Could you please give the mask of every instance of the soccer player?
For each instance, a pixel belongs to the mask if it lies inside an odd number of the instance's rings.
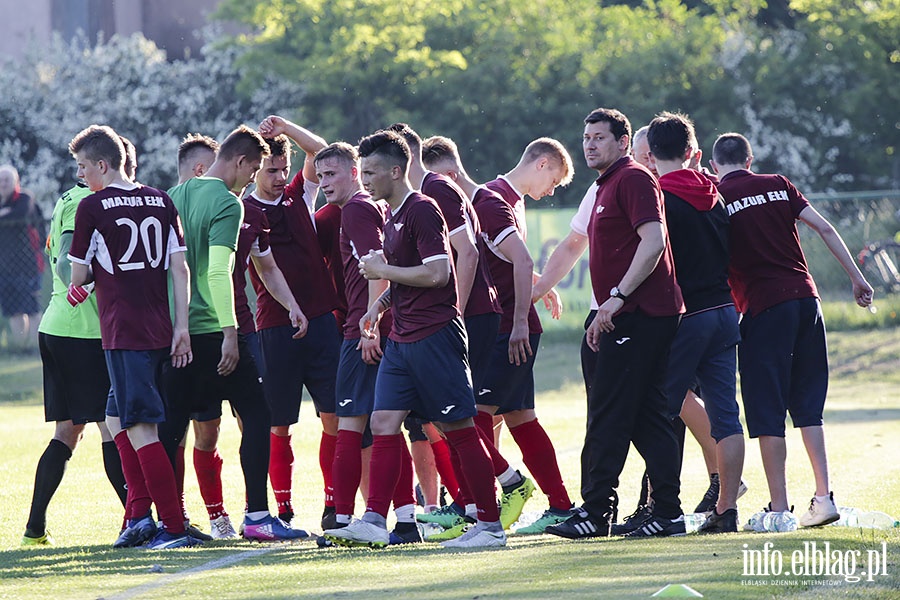
[[[267,290],[255,265],[251,265],[250,274],[257,296],[256,320],[263,359],[263,382],[266,398],[272,411],[271,448],[269,472],[280,518],[289,523],[292,518],[291,489],[293,458],[290,427],[298,420],[303,386],[311,394],[323,426],[319,452],[319,463],[323,474],[325,497],[324,521],[334,513],[332,473],[338,421],[335,411],[334,387],[340,351],[340,335],[333,312],[338,305],[337,295],[317,238],[313,216],[318,187],[313,156],[327,145],[322,138],[279,116],[272,115],[263,120],[257,129],[269,143],[271,154],[264,160],[256,179],[256,189],[243,199],[246,205],[253,205],[265,213],[270,226],[270,242],[273,256],[299,306],[308,319],[307,334],[298,339],[288,311]],[[304,165],[289,183],[292,150],[291,139],[305,152]]]
[[[598,108],[586,116],[582,146],[588,167],[599,171],[597,198],[589,226],[590,266],[593,292],[598,300],[605,297],[587,331],[587,344],[599,354],[589,396],[585,443],[582,454],[582,506],[565,522],[547,527],[545,532],[569,538],[608,536],[617,511],[617,483],[632,441],[645,460],[653,488],[654,512],[630,537],[684,535],[685,526],[680,504],[678,443],[668,418],[664,382],[669,349],[684,306],[674,272],[672,256],[667,240],[662,193],[654,176],[629,156],[631,129],[628,119],[618,110]]]
[[[106,401],[110,387],[105,357],[100,339],[100,325],[93,285],[70,287],[71,263],[67,257],[71,244],[77,206],[92,191],[80,180],[77,185],[64,193],[56,203],[51,219],[46,251],[50,262],[53,285],[52,296],[39,326],[39,345],[43,366],[45,415],[48,422],[55,421],[55,431],[51,440],[38,463],[30,513],[21,545],[53,545],[53,540],[46,528],[46,510],[61,481],[68,461],[82,437],[85,423],[97,422],[101,434],[103,463],[109,480],[124,506],[128,497],[118,451],[104,422]]]
[[[478,411],[477,424],[488,435],[485,444],[495,461],[495,473],[504,489],[501,504],[501,520],[506,528],[517,519],[535,486],[529,479],[524,479],[506,464],[506,471],[497,470],[499,453],[492,444],[492,413],[502,414],[523,454],[524,461],[550,499],[550,508],[535,522],[516,531],[521,534],[542,533],[545,527],[568,518],[572,504],[561,478],[552,444],[537,420],[533,407],[533,363],[540,339],[540,321],[531,302],[533,263],[522,236],[522,230],[513,210],[513,205],[524,200],[522,196],[508,194],[509,202],[494,190],[476,184],[468,175],[462,166],[456,144],[448,138],[434,137],[426,141],[425,157],[429,168],[448,175],[468,194],[474,198],[474,206],[482,226],[482,238],[486,244],[488,261],[503,310],[499,331],[492,345],[490,367],[477,397]],[[530,144],[520,165],[509,174],[516,189],[523,189],[539,198],[548,193],[541,178],[552,170],[557,184],[567,184],[573,172],[568,154],[559,142],[543,139]]]
[[[422,141],[417,132],[406,123],[396,123],[387,128],[400,134],[406,141],[411,153],[409,177],[413,187],[434,200],[440,209],[448,226],[454,268],[456,272],[460,306],[468,336],[468,354],[474,389],[480,388],[488,367],[492,345],[499,327],[501,309],[489,271],[477,216],[468,197],[450,178],[426,169],[422,160]],[[433,427],[414,418],[409,418],[406,423],[413,445],[417,468],[430,466],[427,453],[433,454],[435,467],[447,488],[458,487],[453,504],[418,517],[420,521],[435,522],[452,530],[429,539],[440,541],[462,533],[466,518],[474,522],[476,508],[464,480],[460,481],[458,457]],[[427,470],[419,476],[434,477]],[[433,479],[429,479],[423,489],[429,488]]]
[[[796,221],[801,220],[817,233],[848,274],[856,303],[863,308],[872,304],[873,289],[864,278],[834,227],[811,206],[805,197],[786,177],[751,173],[753,156],[749,141],[738,133],[725,133],[715,141],[711,163],[719,178],[718,190],[724,197],[731,228],[730,280],[737,309],[742,313],[738,354],[742,395],[749,437],[758,438],[771,501],[765,511],[789,512],[785,471],[785,415],[789,411],[794,427],[799,428],[815,477],[815,491],[808,510],[798,520],[805,527],[829,524],[839,519],[830,486],[822,415],[826,396],[828,373],[825,329],[816,288],[800,245]]]
[[[688,167],[698,148],[693,123],[685,115],[664,112],[651,121],[647,136],[664,196],[667,228],[675,264],[677,281],[682,291],[686,310],[670,349],[666,383],[670,417],[674,419],[692,399],[685,400],[685,394],[697,382],[702,390],[711,434],[715,442],[715,459],[719,489],[709,519],[699,530],[704,533],[737,532],[737,502],[744,459],[744,441],[736,395],[736,350],[739,339],[738,321],[728,282],[729,245],[729,225],[724,203],[712,179]],[[682,446],[684,442],[683,426],[679,433]]]
[[[446,224],[434,200],[414,191],[407,176],[411,153],[404,139],[393,131],[380,131],[360,141],[362,183],[373,198],[386,200],[392,211],[384,229],[384,256],[371,252],[361,259],[360,272],[368,279],[388,279],[391,285],[360,319],[361,334],[371,338],[383,312],[390,306],[394,323],[379,367],[371,425],[374,439],[371,466],[369,498],[365,515],[345,527],[326,531],[326,537],[338,544],[383,547],[390,541],[385,517],[400,474],[403,437],[399,428],[411,410],[440,426],[459,456],[463,474],[477,505],[478,520],[475,526],[458,538],[441,543],[446,547],[481,547],[506,545],[506,538],[499,516],[494,490],[491,463],[472,420],[476,412],[466,352],[466,338],[458,303]]]
[[[242,191],[253,179],[268,151],[268,145],[256,131],[241,125],[223,141],[216,159],[205,176],[192,178],[171,190],[172,199],[182,218],[188,249],[187,258],[191,273],[190,329],[194,360],[188,368],[174,372],[168,382],[170,402],[168,418],[163,430],[172,451],[185,433],[192,406],[207,411],[217,406],[220,415],[222,398],[228,398],[242,422],[241,462],[246,486],[247,511],[243,524],[243,537],[259,540],[280,540],[307,537],[306,531],[291,528],[269,513],[267,494],[270,413],[267,409],[257,367],[244,339],[238,335],[232,274],[234,255],[242,225],[243,207],[233,190]],[[211,516],[212,531],[219,537],[234,537],[233,528],[228,527],[220,493],[216,493],[217,514]],[[289,293],[285,296],[274,296],[286,304],[295,325],[299,324],[301,312]]]
[[[119,137],[110,127],[92,125],[75,136],[68,146],[78,165],[78,174],[94,193],[79,204],[69,257],[72,263],[72,286],[83,286],[94,278],[102,338],[112,389],[106,409],[106,423],[117,444],[128,489],[129,525],[116,544],[136,544],[151,537],[148,547],[159,549],[195,545],[199,541],[185,534],[172,466],[158,437],[157,424],[165,420],[165,407],[160,391],[162,370],[169,359],[173,367],[182,368],[192,361],[187,323],[188,273],[184,258],[185,246],[177,211],[165,192],[128,181],[123,169],[125,150]],[[170,316],[166,271],[171,271],[174,300],[174,325]],[[151,500],[164,525],[158,532],[150,514]]]
[[[370,337],[360,335],[359,320],[387,288],[388,281],[379,279],[367,280],[360,272],[360,259],[371,252],[381,253],[386,209],[384,202],[375,201],[363,189],[359,177],[359,160],[356,148],[340,141],[323,149],[315,157],[316,170],[322,192],[329,204],[340,209],[340,247],[342,258],[342,275],[347,293],[347,316],[343,329],[343,341],[337,375],[336,396],[339,400],[336,409],[339,421],[334,463],[335,524],[327,529],[336,529],[350,524],[353,513],[356,492],[360,485],[363,465],[361,455],[368,421],[374,407],[376,375],[391,324],[388,312]],[[397,523],[390,537],[391,543],[408,543],[421,541],[414,517],[415,500],[412,494],[412,461],[404,443],[400,449],[403,454],[400,478],[392,497]]]

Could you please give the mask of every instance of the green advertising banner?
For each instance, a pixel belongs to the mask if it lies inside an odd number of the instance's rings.
[[[591,299],[591,288],[588,258],[588,251],[582,257],[572,270],[556,287],[562,299],[563,305],[563,312],[559,321],[553,320],[541,301],[537,305],[538,313],[545,331],[568,329],[582,330],[584,321],[590,309]],[[526,211],[527,237],[526,243],[535,263],[535,269],[540,273],[549,256],[558,243],[569,233],[571,220],[575,213],[575,209],[550,209],[544,210],[530,209]]]

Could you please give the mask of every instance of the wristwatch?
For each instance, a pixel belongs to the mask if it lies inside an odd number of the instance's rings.
[[[610,291],[610,297],[615,298],[621,299],[623,302],[627,302],[628,296],[624,294],[620,291],[618,287],[613,287]]]

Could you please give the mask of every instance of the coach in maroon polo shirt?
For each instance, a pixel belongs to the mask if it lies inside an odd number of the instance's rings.
[[[676,279],[666,230],[663,197],[658,183],[651,173],[628,156],[632,129],[627,118],[617,110],[598,108],[585,118],[583,146],[587,166],[599,172],[597,197],[588,227],[592,289],[601,306],[587,332],[587,344],[598,353],[597,369],[589,397],[585,443],[582,454],[582,506],[567,521],[547,528],[546,532],[570,538],[606,536],[617,516],[617,482],[632,442],[645,460],[653,489],[654,511],[629,537],[684,535],[685,529],[679,497],[678,443],[666,414],[665,373],[670,345],[685,307]]]

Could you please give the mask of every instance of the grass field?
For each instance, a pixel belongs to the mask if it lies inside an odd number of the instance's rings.
[[[568,542],[550,536],[510,537],[508,548],[458,554],[429,544],[376,551],[316,548],[314,542],[262,545],[243,541],[211,543],[200,548],[160,552],[111,549],[121,521],[121,509],[104,476],[96,427],[88,430],[49,509],[48,526],[58,544],[53,548],[21,549],[18,544],[26,521],[35,465],[53,430],[42,418],[39,358],[0,358],[0,598],[84,598],[125,599],[179,597],[220,600],[254,598],[647,598],[667,584],[686,584],[709,598],[900,598],[900,529],[888,531],[830,527],[787,534],[750,534],[635,541],[611,539]],[[832,476],[837,504],[900,514],[900,328],[875,331],[836,333],[831,336],[832,382],[826,417]],[[554,442],[569,491],[577,498],[579,462],[584,420],[584,402],[575,344],[555,344],[542,347],[537,361],[538,413]],[[852,583],[842,576],[762,576],[744,574],[745,552],[762,550],[771,541],[770,557],[780,553],[789,572],[793,551],[829,543],[834,560],[849,570],[849,559],[860,552],[854,573],[867,570],[868,552],[883,552],[886,562],[877,573]],[[315,530],[321,513],[321,482],[316,449],[320,430],[307,403],[294,436],[296,458],[294,489],[298,526]],[[228,419],[222,424],[226,506],[237,520],[243,505],[235,423]],[[797,431],[788,434],[788,479],[792,501],[802,513],[812,492],[812,476]],[[744,478],[751,486],[739,507],[744,520],[768,501],[756,442],[748,442]],[[684,508],[691,511],[708,484],[698,446],[688,442],[682,484]],[[620,493],[623,515],[634,507],[642,464],[632,455],[623,474]],[[195,522],[208,526],[188,454],[187,499]],[[502,448],[513,463],[521,462],[515,444],[505,434]],[[546,499],[538,492],[525,509],[536,513],[546,508]]]

